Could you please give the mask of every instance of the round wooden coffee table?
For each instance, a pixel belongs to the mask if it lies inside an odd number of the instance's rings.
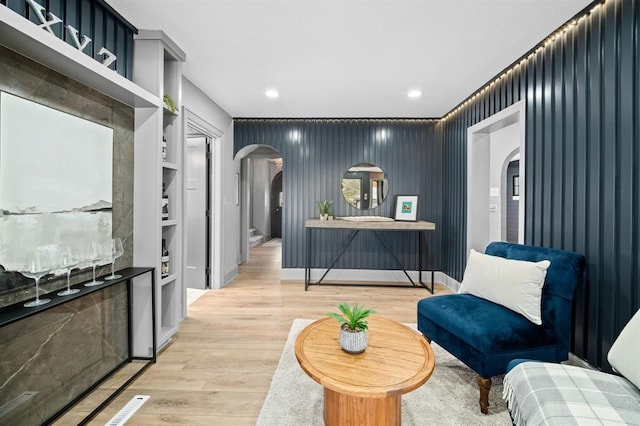
[[[355,355],[345,353],[339,346],[339,325],[335,319],[327,317],[314,322],[301,331],[296,340],[295,347],[296,358],[304,371],[313,379],[324,387],[324,421],[326,426],[339,425],[401,425],[401,395],[417,388],[426,382],[434,371],[435,359],[431,347],[419,333],[396,321],[372,315],[369,319],[369,343],[365,352]]]

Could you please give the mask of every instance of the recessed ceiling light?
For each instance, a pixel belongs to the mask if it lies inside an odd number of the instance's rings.
[[[409,98],[413,99],[421,97],[422,93],[421,91],[416,89],[417,90],[410,90],[407,95]]]
[[[273,89],[268,89],[267,91],[266,89],[265,95],[269,98],[270,98],[274,99],[279,97],[279,93],[277,90]]]

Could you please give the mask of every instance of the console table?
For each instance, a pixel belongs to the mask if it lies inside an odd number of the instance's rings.
[[[51,303],[31,308],[24,307],[22,302],[0,309],[0,349],[2,364],[0,371],[0,424],[38,425],[51,423],[122,367],[134,360],[146,361],[138,371],[110,395],[82,421],[84,425],[156,361],[156,345],[155,301],[154,268],[129,267],[116,272],[122,277],[91,287],[86,287],[81,283],[73,285],[81,291],[71,296],[58,296],[54,293],[46,294]],[[134,302],[138,305],[149,305],[140,313],[133,309]]]
[[[362,285],[349,283],[321,283],[342,256],[358,234],[362,231],[373,232],[384,249],[398,264],[410,282],[410,285],[394,284],[380,284],[380,286],[395,287],[423,287],[433,293],[434,289],[434,271],[431,269],[431,284],[430,289],[422,280],[423,262],[423,255],[425,251],[428,259],[428,249],[425,238],[424,233],[435,230],[435,224],[427,221],[406,222],[402,221],[360,221],[342,220],[338,218],[334,220],[309,219],[305,221],[306,240],[305,273],[305,291],[312,285]],[[317,282],[311,282],[311,262],[313,246],[312,241],[312,231],[333,230],[352,230],[347,242],[328,268]],[[416,232],[418,239],[418,284],[411,278],[398,258],[388,247],[379,233],[389,231]]]

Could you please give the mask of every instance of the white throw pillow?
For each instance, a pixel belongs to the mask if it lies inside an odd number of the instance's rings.
[[[640,309],[631,319],[623,329],[612,345],[607,357],[609,362],[614,369],[616,371],[640,389],[640,369],[638,363],[640,359]]]
[[[468,261],[459,293],[469,293],[501,305],[522,315],[534,324],[541,325],[541,304],[542,290],[545,280],[547,270],[551,263],[549,260],[534,262],[510,259],[479,253],[472,249]]]

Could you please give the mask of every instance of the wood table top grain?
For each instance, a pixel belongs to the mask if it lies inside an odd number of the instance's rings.
[[[363,353],[355,355],[346,353],[341,349],[339,341],[339,325],[335,319],[328,317],[315,321],[304,329],[296,339],[295,350],[296,357],[302,369],[312,378],[326,388],[336,392],[364,398],[380,398],[407,393],[424,384],[431,376],[435,363],[434,353],[424,337],[410,327],[390,319],[374,315],[369,318],[368,345]]]

